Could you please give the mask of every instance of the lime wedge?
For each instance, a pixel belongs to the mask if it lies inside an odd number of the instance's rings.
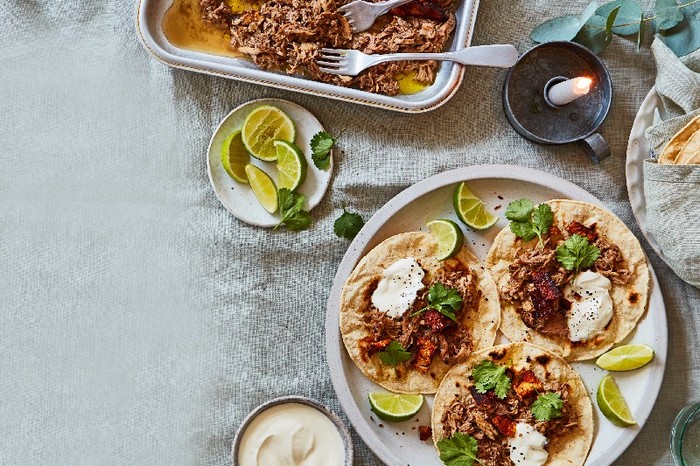
[[[277,157],[276,149],[273,142],[278,139],[289,141],[294,141],[295,137],[295,128],[293,122],[283,111],[276,107],[269,105],[264,105],[254,109],[246,118],[241,131],[242,141],[245,147],[250,154],[259,159],[265,161],[274,161]]]
[[[452,257],[460,251],[463,245],[464,237],[462,230],[455,222],[447,219],[439,219],[429,222],[426,226],[438,245],[438,260],[444,260]]]
[[[603,369],[611,371],[627,371],[640,368],[649,363],[654,358],[654,352],[652,348],[643,344],[628,344],[613,349],[602,355],[596,360],[596,364]]]
[[[597,393],[597,402],[601,411],[610,422],[621,427],[631,426],[636,424],[627,404],[619,390],[612,375],[607,374],[601,381]]]
[[[456,187],[453,198],[453,204],[459,219],[468,226],[481,230],[489,227],[496,223],[498,217],[486,210],[482,201],[471,192],[465,182],[462,182]]]
[[[271,178],[266,172],[254,165],[248,164],[244,169],[251,187],[256,197],[265,210],[273,214],[278,208],[278,201],[277,190]]]
[[[221,153],[221,158],[222,164],[227,173],[236,181],[247,184],[248,180],[245,171],[245,167],[250,161],[250,156],[242,143],[240,129],[226,138],[223,143]]]
[[[407,420],[414,416],[421,408],[425,399],[422,394],[398,394],[386,392],[370,392],[368,395],[369,402],[372,410],[378,417],[384,420],[397,422]]]
[[[277,162],[278,178],[277,180],[278,188],[287,188],[292,191],[296,190],[305,180],[307,172],[307,162],[300,148],[293,143],[281,140],[275,140],[274,145],[277,155]]]

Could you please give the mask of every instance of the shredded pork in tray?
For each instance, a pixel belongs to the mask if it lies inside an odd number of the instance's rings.
[[[399,78],[406,75],[419,83],[429,85],[434,81],[439,63],[433,61],[384,63],[366,70],[355,78],[322,73],[314,62],[322,47],[357,49],[369,54],[403,52],[439,52],[444,50],[455,25],[454,0],[418,0],[394,9],[388,14],[380,18],[370,30],[354,35],[347,21],[336,9],[350,0],[269,0],[261,2],[259,10],[235,14],[223,0],[200,0],[204,20],[230,32],[232,48],[251,57],[254,62],[263,69],[282,70],[290,74],[302,74],[322,82],[355,87],[371,92],[393,95],[399,94]]]

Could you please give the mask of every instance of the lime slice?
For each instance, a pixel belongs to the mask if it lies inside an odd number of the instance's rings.
[[[636,424],[627,404],[619,390],[612,375],[606,375],[601,381],[597,393],[597,402],[601,411],[610,422],[621,427],[631,426]]]
[[[278,208],[278,201],[277,190],[271,178],[266,172],[252,164],[247,164],[244,169],[251,187],[256,197],[265,210],[273,214]]]
[[[462,230],[455,222],[445,219],[438,219],[430,222],[426,225],[429,231],[438,244],[438,260],[444,260],[452,257],[460,251],[463,245],[464,237]]]
[[[596,364],[603,369],[611,371],[627,371],[637,369],[649,363],[654,358],[654,352],[652,348],[643,344],[628,344],[616,348],[602,355],[597,359]]]
[[[485,229],[496,223],[498,217],[486,210],[483,202],[470,191],[465,182],[462,182],[456,187],[453,198],[453,204],[459,219],[464,223],[469,226],[476,229]]]
[[[283,111],[276,107],[269,105],[264,105],[254,109],[246,118],[241,131],[242,141],[245,147],[250,154],[259,159],[265,161],[274,161],[277,157],[276,149],[273,142],[278,139],[289,141],[294,141],[295,137],[295,128],[293,122]]]
[[[293,143],[281,140],[275,140],[274,145],[277,155],[277,162],[278,178],[277,180],[278,188],[287,188],[292,191],[296,190],[305,180],[307,172],[307,162],[300,148]]]
[[[407,420],[414,416],[421,408],[425,399],[422,394],[398,394],[386,392],[370,392],[368,395],[370,405],[373,412],[380,418],[384,420],[397,422]]]
[[[223,143],[221,153],[221,158],[222,164],[227,173],[236,181],[247,184],[248,180],[245,171],[245,167],[250,161],[250,156],[242,143],[240,129],[226,138]]]

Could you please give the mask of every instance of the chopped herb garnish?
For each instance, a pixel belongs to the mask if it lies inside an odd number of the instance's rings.
[[[419,315],[428,310],[433,309],[449,318],[455,322],[457,322],[456,313],[463,307],[463,299],[457,290],[453,288],[447,288],[438,282],[430,287],[428,294],[428,298],[429,304],[412,315],[413,316]]]
[[[573,234],[561,245],[556,249],[556,259],[563,265],[565,269],[570,271],[590,267],[594,264],[600,254],[600,250],[589,242],[588,238],[577,234]]]
[[[322,131],[315,134],[312,138],[310,143],[312,151],[312,159],[316,167],[323,170],[327,169],[330,164],[330,152],[336,141],[330,134],[324,131]]]
[[[471,466],[478,461],[477,457],[478,447],[477,440],[473,437],[457,431],[452,437],[443,439],[437,442],[437,446],[440,454],[439,456],[446,466]]]
[[[360,215],[356,213],[349,212],[343,208],[344,211],[342,215],[335,221],[333,226],[334,232],[337,236],[351,240],[356,236],[364,225],[364,221]]]
[[[526,198],[524,198],[511,202],[506,209],[506,217],[510,222],[510,229],[516,236],[521,238],[525,241],[530,241],[536,237],[539,238],[539,244],[543,245],[543,236],[547,234],[553,223],[553,216],[551,208],[548,204],[543,203],[536,207],[532,201]]]
[[[390,366],[394,367],[403,362],[410,360],[412,356],[410,352],[406,351],[401,344],[397,341],[391,341],[383,351],[378,353],[378,356],[383,363]]]
[[[276,230],[280,225],[284,225],[291,230],[296,231],[303,230],[309,228],[312,222],[311,214],[303,209],[305,199],[304,195],[299,193],[295,193],[286,188],[281,188],[278,192],[278,196],[281,219],[279,223],[275,228]]]
[[[537,421],[547,421],[561,416],[564,402],[559,394],[555,392],[540,394],[531,407],[531,411]]]
[[[477,392],[481,393],[485,393],[489,390],[493,389],[498,398],[503,399],[506,397],[508,391],[511,387],[511,379],[506,373],[507,367],[495,364],[491,360],[486,360],[474,367],[472,374]]]

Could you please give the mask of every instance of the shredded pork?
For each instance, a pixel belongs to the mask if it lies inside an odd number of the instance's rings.
[[[400,52],[439,52],[443,50],[455,26],[455,20],[453,0],[417,0],[394,10],[378,20],[369,31],[353,34],[348,21],[336,10],[351,0],[269,0],[262,2],[259,9],[235,15],[223,0],[201,0],[202,19],[230,32],[232,48],[249,56],[262,69],[280,70],[290,74],[302,74],[319,81],[345,86],[355,86],[367,91],[392,95],[399,93],[399,76],[412,75],[419,83],[432,84],[439,65],[434,61],[384,63],[368,69],[356,77],[342,76],[323,73],[315,63],[322,47],[357,49],[370,54]]]

